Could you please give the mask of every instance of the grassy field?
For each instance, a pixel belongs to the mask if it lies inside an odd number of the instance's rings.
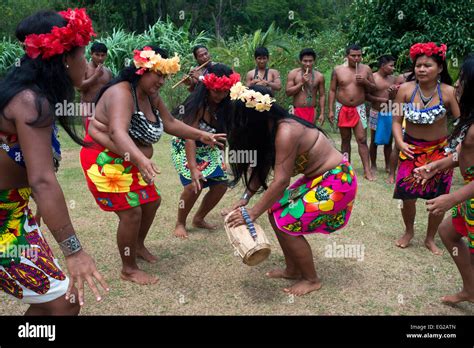
[[[321,290],[302,297],[290,297],[281,290],[292,281],[267,279],[264,274],[267,270],[285,265],[283,255],[265,215],[259,219],[272,244],[272,253],[266,261],[255,267],[247,267],[234,253],[225,233],[219,211],[235,200],[242,192],[241,186],[229,192],[209,217],[210,221],[219,223],[221,227],[215,232],[191,229],[189,240],[181,241],[172,236],[178,200],[182,187],[170,160],[170,136],[165,136],[155,148],[155,160],[162,172],[157,181],[164,198],[148,237],[148,247],[160,259],[157,264],[151,265],[141,262],[143,269],[159,276],[160,282],[151,286],[141,286],[119,280],[120,262],[115,235],[118,222],[115,214],[103,212],[97,206],[87,188],[79,162],[79,148],[62,136],[64,156],[58,176],[66,197],[74,224],[85,248],[96,260],[99,269],[108,281],[111,291],[102,303],[96,304],[88,290],[83,315],[351,315],[474,315],[474,307],[468,303],[452,307],[439,302],[441,295],[458,291],[462,283],[451,257],[445,251],[443,256],[433,256],[423,245],[427,221],[427,214],[422,200],[418,204],[418,215],[416,219],[416,234],[411,246],[403,251],[393,244],[403,231],[398,201],[392,199],[393,186],[384,183],[386,175],[380,170],[376,182],[370,183],[362,179],[361,163],[353,140],[353,163],[359,177],[359,190],[352,216],[347,227],[331,236],[312,235],[307,238],[312,247],[317,270],[323,281]],[[335,258],[325,257],[326,246],[333,245],[356,244],[364,247],[364,258],[360,261],[354,258]],[[1,295],[0,315],[21,315],[28,307]],[[51,235],[45,232],[56,255],[61,255]],[[454,189],[461,185],[460,174],[456,171]],[[379,147],[379,168],[383,167],[383,154]],[[340,136],[331,134],[338,148]],[[436,240],[438,246],[445,249],[437,235]],[[64,260],[60,256],[60,263],[64,267]]]

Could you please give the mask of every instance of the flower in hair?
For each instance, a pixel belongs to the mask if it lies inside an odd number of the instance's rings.
[[[92,26],[92,22],[86,13],[85,8],[70,10],[65,11],[60,11],[59,14],[68,21],[66,27],[60,27],[54,26],[50,33],[38,34],[30,34],[26,36],[23,44],[26,53],[30,58],[35,59],[39,56],[46,60],[54,56],[71,50],[75,47],[81,46],[85,46],[89,43],[92,36],[96,36]]]
[[[240,82],[240,74],[234,72],[229,76],[224,75],[219,77],[213,73],[205,75],[202,81],[208,90],[209,89],[219,91],[226,91],[230,90],[232,86],[239,82]]]
[[[437,55],[441,57],[444,61],[446,58],[447,46],[444,44],[440,44],[442,45],[438,46],[433,42],[429,42],[425,43],[417,43],[411,46],[410,51],[410,57],[413,62],[415,60],[417,56],[424,55],[428,56]]]
[[[260,92],[250,89],[247,87],[242,85],[241,82],[237,82],[230,90],[230,96],[231,100],[239,100],[245,103],[245,106],[249,108],[255,108],[258,112],[268,111],[270,110],[275,99],[268,94],[263,94]]]
[[[155,52],[151,47],[146,46],[141,50],[134,50],[134,57],[133,59],[135,67],[139,69],[136,72],[136,74],[141,75],[146,71],[150,70],[155,72],[160,71],[163,75],[173,74],[177,73],[180,69],[180,59],[176,52],[173,58],[164,59],[160,54]]]

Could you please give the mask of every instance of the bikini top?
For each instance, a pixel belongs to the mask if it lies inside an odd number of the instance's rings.
[[[415,96],[419,89],[418,83],[412,95],[409,103],[403,104],[404,117],[410,122],[416,124],[429,124],[429,126],[446,115],[446,109],[443,104],[442,95],[439,82],[437,88],[438,93],[440,102],[435,106],[429,108],[421,109],[415,109],[413,103]]]
[[[143,112],[139,110],[138,101],[136,94],[136,91],[133,85],[131,85],[133,100],[134,98],[135,109],[132,115],[130,124],[129,129],[129,134],[131,138],[140,144],[146,146],[151,145],[158,142],[163,132],[163,126],[158,110],[156,110],[150,100],[151,107],[156,118],[155,122],[147,119]]]
[[[265,69],[264,77],[263,75],[263,80],[268,80],[268,73],[269,69],[267,66]],[[254,78],[255,80],[258,76],[259,78],[258,71],[258,67],[255,68]]]
[[[211,133],[215,134],[217,132],[216,129],[202,118],[201,118],[198,126],[200,130]]]
[[[0,131],[0,136],[5,136],[8,143],[14,143],[13,145],[9,145],[0,140],[0,149],[6,152],[9,157],[19,165],[26,168],[26,165],[24,161],[24,157],[21,149],[19,144],[17,135],[11,135],[1,132]],[[52,150],[53,164],[56,171],[58,170],[61,159],[61,152],[60,143],[58,139],[58,130],[57,126],[53,123],[52,142]]]

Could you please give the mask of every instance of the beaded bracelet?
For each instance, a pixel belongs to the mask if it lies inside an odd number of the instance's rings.
[[[255,227],[245,207],[240,207],[242,215],[250,233],[253,239],[255,240],[257,239],[257,235]]]

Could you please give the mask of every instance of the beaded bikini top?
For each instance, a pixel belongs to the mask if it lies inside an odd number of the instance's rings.
[[[147,119],[143,112],[139,110],[138,101],[135,88],[131,85],[133,100],[134,98],[135,110],[132,115],[130,124],[129,129],[129,134],[132,139],[141,144],[145,146],[151,145],[158,142],[163,132],[163,125],[161,119],[160,119],[158,110],[155,109],[150,101],[154,115],[156,116],[156,121],[154,122]]]
[[[409,103],[403,105],[403,109],[405,118],[410,122],[416,124],[432,124],[446,115],[446,109],[443,103],[442,96],[440,88],[440,84],[437,85],[437,89],[439,97],[439,103],[435,106],[423,109],[415,109],[413,103],[415,96],[419,89],[419,85],[416,83],[416,87],[412,95]]]

